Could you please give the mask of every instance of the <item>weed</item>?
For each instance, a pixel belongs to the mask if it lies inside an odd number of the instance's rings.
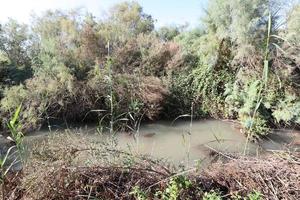
[[[20,130],[21,128],[21,124],[19,122],[20,113],[22,106],[23,105],[19,105],[14,114],[12,119],[11,119],[7,125],[10,131],[10,133],[12,137],[13,141],[14,141],[16,146],[19,151],[19,152],[23,152],[23,139],[24,135],[23,134]]]
[[[203,200],[222,200],[221,195],[218,193],[214,191],[209,191],[211,192],[206,192],[204,195]]]
[[[252,193],[248,194],[247,198],[248,197],[247,199],[252,200],[262,200],[263,199],[261,193],[257,191],[253,191]]]
[[[147,196],[145,192],[140,189],[140,187],[137,186],[133,187],[133,188],[132,192],[129,193],[135,197],[135,199],[140,200],[146,200],[147,198]]]
[[[0,156],[0,184],[2,185],[2,189],[3,199],[5,199],[5,180],[7,175],[9,171],[13,169],[14,166],[20,163],[22,163],[22,156],[24,148],[23,145],[23,133],[19,131],[21,127],[21,125],[19,122],[19,117],[22,106],[23,105],[19,105],[19,106],[16,110],[13,116],[7,125],[10,131],[11,136],[10,140],[11,138],[15,144],[15,145],[10,147],[2,158]]]
[[[164,191],[160,191],[156,192],[155,196],[158,197],[163,200],[177,200],[180,194],[183,190],[188,189],[192,185],[191,181],[186,178],[188,177],[182,176],[177,176],[175,177],[170,179],[169,183],[168,183],[167,187]]]

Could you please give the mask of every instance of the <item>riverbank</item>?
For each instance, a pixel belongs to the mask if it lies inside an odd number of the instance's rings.
[[[298,199],[300,195],[299,191],[300,185],[300,152],[276,151],[269,155],[245,156],[210,150],[209,158],[212,163],[208,166],[203,166],[200,160],[196,165],[188,167],[175,166],[168,161],[122,151],[115,145],[113,140],[91,143],[87,138],[62,135],[54,135],[45,140],[41,140],[32,145],[30,153],[24,163],[23,171],[18,173],[17,179],[12,176],[8,178],[5,193],[11,199],[88,199],[172,199],[171,196],[181,199],[204,199],[208,196],[216,195],[221,199],[235,199],[239,196],[248,199],[249,195],[257,195],[257,199]]]
[[[119,165],[86,167],[71,167],[63,165],[55,168],[49,168],[39,171],[35,174],[28,174],[23,178],[33,181],[16,187],[10,195],[10,199],[41,199],[45,200],[49,199],[164,199],[159,194],[164,195],[172,199],[167,189],[175,187],[174,195],[179,199],[203,199],[207,196],[216,194],[221,199],[238,199],[238,197],[246,197],[250,195],[258,194],[257,199],[299,199],[300,193],[300,159],[299,154],[285,157],[278,156],[265,158],[235,158],[230,159],[225,162],[217,162],[207,169],[203,171],[195,168],[183,172],[179,172],[173,169],[160,164],[149,159],[145,159],[128,166]],[[181,185],[187,181],[187,185]]]

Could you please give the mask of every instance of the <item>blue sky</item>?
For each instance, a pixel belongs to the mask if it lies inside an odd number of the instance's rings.
[[[95,16],[100,17],[113,5],[117,3],[122,2],[122,0],[5,0],[0,7],[0,21],[2,22],[6,21],[8,17],[13,18],[25,23],[30,21],[30,17],[32,13],[38,14],[48,9],[65,9],[84,8],[93,13]],[[203,13],[203,8],[205,8],[208,0],[137,0],[143,7],[145,12],[152,15],[154,19],[158,20],[155,25],[160,26],[174,24],[183,24],[187,21],[191,26],[195,26],[198,24],[199,20]]]

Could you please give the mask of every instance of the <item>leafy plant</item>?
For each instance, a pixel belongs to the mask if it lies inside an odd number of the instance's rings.
[[[259,137],[259,135],[264,135],[268,133],[269,129],[267,125],[267,121],[262,113],[262,104],[258,104],[259,94],[259,90],[262,82],[258,80],[254,81],[249,80],[249,82],[239,87],[237,82],[232,85],[228,84],[225,92],[226,98],[227,107],[229,110],[230,115],[234,117],[238,117],[238,118],[242,125],[246,134],[251,137]]]
[[[167,187],[164,191],[160,191],[156,192],[155,196],[156,196],[163,200],[177,200],[180,194],[184,189],[189,189],[187,188],[191,187],[191,182],[184,176],[177,176],[175,177],[170,179],[169,183],[168,183]]]
[[[219,193],[218,193],[214,191],[209,191],[211,192],[206,192],[204,195],[203,200],[222,200],[222,199]]]
[[[263,199],[261,193],[257,191],[255,191],[247,195],[248,198],[246,199],[253,200],[262,200]]]
[[[2,187],[3,199],[5,199],[5,180],[8,173],[15,165],[21,162],[22,162],[23,144],[23,133],[18,130],[22,127],[21,126],[18,120],[19,120],[19,116],[21,111],[22,105],[19,105],[19,106],[16,110],[13,116],[7,125],[10,131],[11,136],[10,140],[11,138],[15,144],[15,145],[10,147],[2,158],[0,156],[0,184],[2,184]]]
[[[141,190],[139,186],[135,186],[130,193],[130,194],[134,196],[135,199],[140,200],[146,200],[147,198],[147,196],[145,192]]]
[[[288,124],[293,123],[295,123],[300,124],[300,102],[297,98],[296,96],[289,95],[285,95],[287,96],[282,100],[279,101],[274,110],[272,114],[278,122],[284,122]]]
[[[10,133],[14,142],[15,142],[17,148],[20,153],[23,151],[23,139],[24,135],[23,134],[20,130],[21,128],[21,124],[19,122],[19,118],[22,106],[23,105],[19,105],[19,106],[16,110],[12,118],[7,125],[10,131]]]

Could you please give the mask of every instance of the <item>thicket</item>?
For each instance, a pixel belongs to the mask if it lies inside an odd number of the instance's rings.
[[[21,24],[12,19],[0,26],[0,91],[2,124],[6,124],[16,107],[23,103],[21,120],[26,130],[35,130],[47,121],[56,118],[71,121],[93,120],[97,121],[105,116],[113,109],[115,117],[128,113],[151,120],[162,118],[174,118],[180,115],[193,112],[193,116],[208,116],[216,118],[232,118],[240,121],[246,134],[255,135],[265,135],[273,126],[292,125],[299,125],[300,121],[299,77],[300,73],[300,23],[300,3],[293,0],[291,6],[285,7],[280,1],[262,0],[212,0],[209,4],[200,27],[190,30],[183,26],[168,26],[158,29],[154,27],[154,19],[143,11],[142,7],[137,2],[126,2],[115,5],[104,19],[96,19],[92,14],[82,14],[80,10],[70,11],[48,11],[39,16],[34,16],[30,25]],[[102,112],[90,112],[97,110]]]

